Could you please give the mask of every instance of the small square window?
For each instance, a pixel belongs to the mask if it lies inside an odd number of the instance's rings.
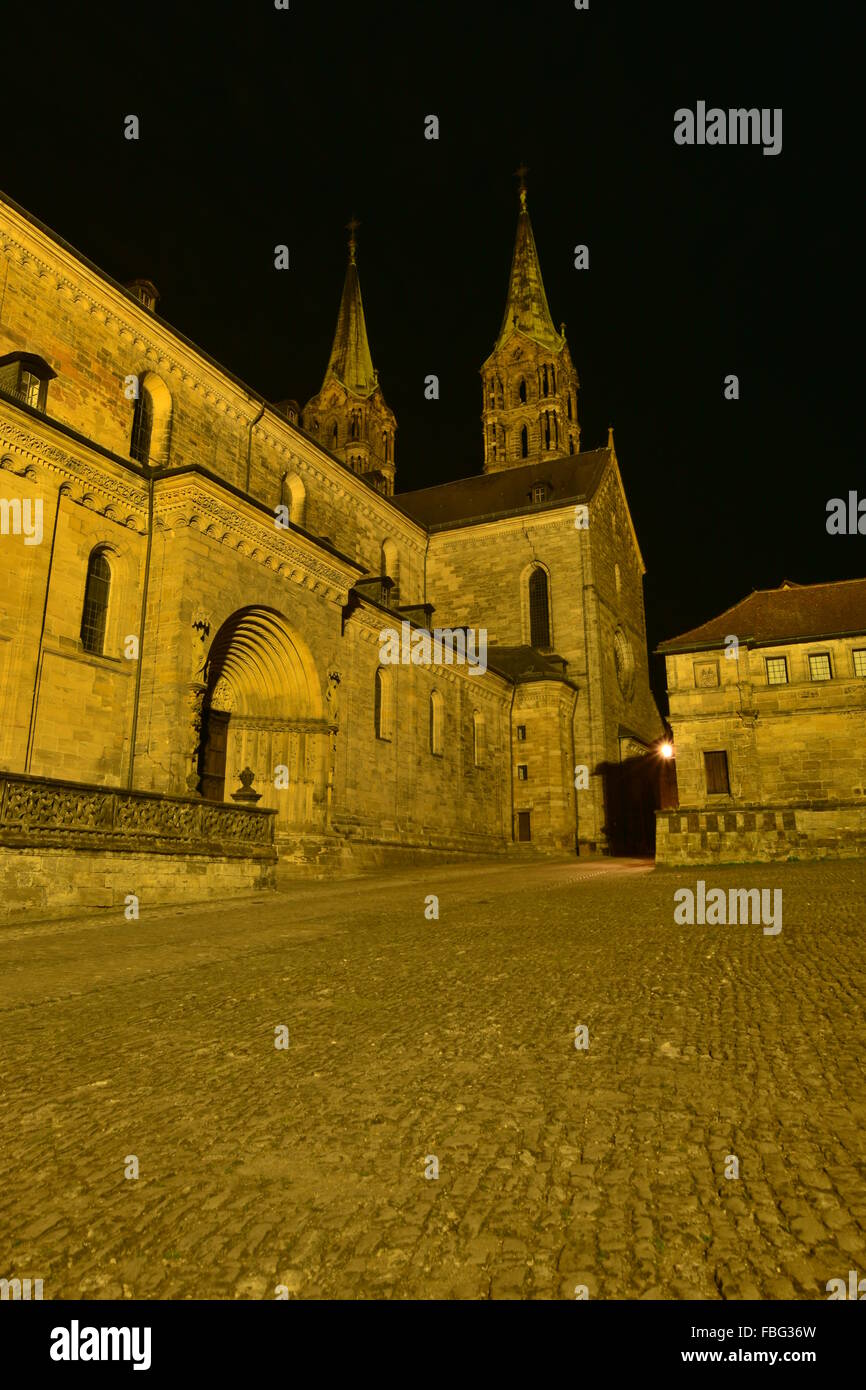
[[[711,795],[730,794],[727,755],[726,751],[704,752],[704,759],[707,789],[707,793]]]
[[[854,673],[858,676],[866,676],[866,649],[858,649],[853,652]]]
[[[809,663],[810,677],[812,681],[829,680],[832,678],[830,659],[829,654],[815,654],[809,656]]]
[[[527,765],[522,765],[522,764],[517,767],[518,780],[528,780],[528,769]]]
[[[779,657],[775,658],[766,658],[767,679],[768,685],[783,684],[788,683],[787,662],[785,657]]]
[[[545,501],[547,497],[547,486],[544,484],[538,484],[533,487],[532,494],[533,503],[541,503]]]
[[[517,737],[518,741],[524,741],[526,738],[526,725],[517,725]]]

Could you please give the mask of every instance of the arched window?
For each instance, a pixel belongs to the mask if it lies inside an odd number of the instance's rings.
[[[441,756],[443,749],[443,702],[441,694],[435,690],[431,693],[429,705],[429,738],[431,754]]]
[[[399,599],[400,567],[399,553],[395,542],[389,538],[383,541],[381,549],[380,570],[382,576],[390,578],[393,582],[390,591],[390,601],[395,604]]]
[[[549,394],[548,383],[548,370],[547,365],[544,365],[542,369],[542,393],[545,397]]]
[[[479,767],[483,766],[486,760],[486,723],[484,715],[476,710],[473,714],[473,746],[474,766]]]
[[[496,392],[497,406],[500,408],[504,408],[504,390],[501,378],[497,377],[496,380]]]
[[[305,513],[306,491],[303,483],[296,473],[283,475],[282,486],[282,504],[288,506],[290,522],[296,526],[303,527],[305,523]]]
[[[551,379],[551,392],[555,394],[556,388],[555,368],[551,367],[550,371]]]
[[[103,550],[97,549],[91,553],[88,564],[81,627],[81,641],[85,650],[97,654],[103,654],[110,591],[111,571]]]
[[[392,672],[380,666],[376,671],[375,684],[375,729],[376,737],[389,742],[393,736],[393,676]]]
[[[545,411],[545,448],[550,450],[551,442],[550,413]]]
[[[525,379],[521,379],[518,389],[518,398],[521,403],[526,403],[527,397],[527,392]]]
[[[332,430],[332,447],[336,449],[338,442],[338,426],[336,422],[334,422]]]
[[[153,401],[149,390],[145,386],[140,385],[134,413],[130,453],[132,457],[143,463],[149,463],[151,450],[153,429]]]
[[[528,431],[525,425],[522,427],[520,436],[521,442],[521,456],[525,458],[528,456]]]
[[[542,569],[536,568],[531,573],[528,586],[529,596],[530,645],[543,650],[550,648],[550,624],[549,601],[547,573]]]
[[[168,464],[172,414],[172,397],[165,383],[155,374],[148,372],[137,379],[138,393],[135,406],[129,455],[140,462],[161,465]]]

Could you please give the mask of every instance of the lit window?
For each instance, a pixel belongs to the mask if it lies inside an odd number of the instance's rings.
[[[538,484],[533,487],[532,497],[533,503],[539,503],[544,502],[547,498],[547,486],[544,484]]]
[[[518,780],[528,780],[528,769],[527,765],[519,764],[517,767]]]
[[[704,759],[707,789],[707,794],[729,794],[730,790],[727,755],[726,751],[704,752]]]
[[[854,673],[858,676],[866,676],[866,649],[853,650],[853,655]]]
[[[522,741],[526,740],[526,725],[517,725],[517,737],[518,741]]]
[[[788,683],[787,664],[786,658],[782,657],[775,658],[766,658],[767,679],[768,685],[783,684]]]
[[[809,656],[809,661],[810,679],[814,681],[829,680],[832,678],[829,654],[816,654]]]
[[[110,568],[103,552],[96,549],[90,556],[85,587],[85,595],[81,628],[81,638],[84,649],[97,654],[103,654],[111,576]]]

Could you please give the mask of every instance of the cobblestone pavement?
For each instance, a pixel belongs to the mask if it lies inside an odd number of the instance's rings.
[[[577,1283],[604,1298],[826,1298],[826,1280],[866,1270],[863,1028],[865,863],[657,871],[640,862],[573,862],[434,868],[336,884],[302,884],[279,897],[143,913],[139,922],[102,917],[1,929],[0,1277],[44,1278],[44,1297],[273,1298],[283,1284],[293,1297],[574,1298]],[[782,887],[785,919],[777,937],[756,926],[676,926],[673,891],[700,878],[712,887]],[[425,919],[425,896],[439,895],[440,920]],[[739,1158],[739,1179],[725,1178],[726,1155]],[[588,1050],[574,1047],[578,1024],[589,1027]],[[275,1049],[275,1027],[289,1028],[289,1048]],[[124,1178],[125,1161],[135,1154],[139,1179]],[[439,1180],[425,1178],[433,1154],[440,1164]]]

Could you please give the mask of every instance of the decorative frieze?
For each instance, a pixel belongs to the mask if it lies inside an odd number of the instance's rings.
[[[274,857],[274,812],[143,792],[130,791],[0,773],[0,845],[105,850],[133,853],[167,853],[235,856]]]

